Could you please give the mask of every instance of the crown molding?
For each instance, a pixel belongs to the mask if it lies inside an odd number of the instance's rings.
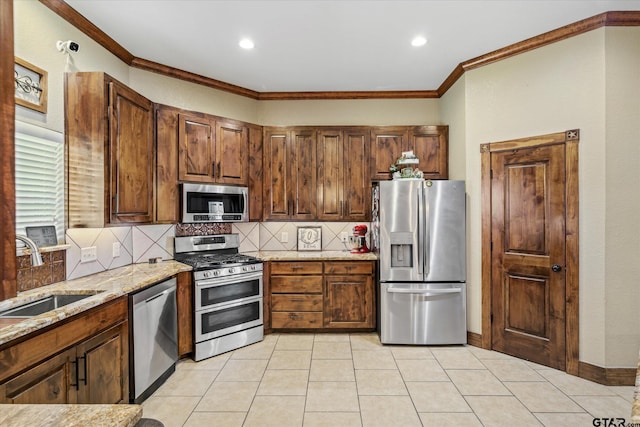
[[[259,92],[249,89],[137,57],[132,54],[69,5],[64,0],[38,0],[44,5],[94,40],[129,66],[163,75],[258,100],[325,100],[348,99],[398,99],[421,98],[438,98],[444,95],[466,71],[483,66],[581,34],[605,26],[640,26],[640,11],[613,11],[600,14],[562,27],[488,53],[458,64],[437,90],[395,91],[334,91],[312,92]]]

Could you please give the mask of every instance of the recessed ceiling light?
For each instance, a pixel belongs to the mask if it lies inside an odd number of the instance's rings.
[[[240,39],[239,46],[242,47],[244,49],[253,49],[254,47],[254,42],[250,39],[246,38],[241,40]]]
[[[417,47],[422,46],[426,44],[427,40],[426,38],[421,36],[417,36],[411,41],[411,45],[415,47]]]

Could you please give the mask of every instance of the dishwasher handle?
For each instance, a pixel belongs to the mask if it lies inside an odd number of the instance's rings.
[[[164,291],[153,296],[149,298],[144,300],[145,303],[148,303],[156,299],[166,295],[175,290],[172,289],[168,289]]]
[[[417,289],[397,288],[393,288],[391,287],[387,289],[387,292],[391,293],[414,294],[430,296],[440,295],[447,294],[454,294],[461,293],[461,288],[445,289]]]

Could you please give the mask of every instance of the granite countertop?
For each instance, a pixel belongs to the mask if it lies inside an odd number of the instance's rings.
[[[260,251],[247,253],[247,255],[252,255],[264,261],[293,261],[312,260],[316,261],[333,260],[356,261],[375,261],[378,259],[377,255],[373,253],[359,254],[353,254],[347,251]]]
[[[632,406],[631,418],[630,423],[640,423],[640,354],[638,363],[636,379],[635,383],[634,400]]]
[[[0,408],[0,424],[4,427],[21,427],[35,425],[42,427],[64,426],[69,427],[74,426],[133,427],[142,418],[142,405],[112,405],[94,404],[88,405],[70,404],[60,405],[40,404],[36,405],[20,404],[2,404]]]
[[[17,297],[6,300],[0,302],[0,312],[53,294],[88,294],[92,296],[54,310],[49,311],[40,315],[24,319],[0,319],[0,345],[33,332],[67,318],[172,276],[184,271],[191,271],[193,267],[174,261],[165,261],[155,264],[135,264],[71,280],[60,282],[35,289],[19,293]]]

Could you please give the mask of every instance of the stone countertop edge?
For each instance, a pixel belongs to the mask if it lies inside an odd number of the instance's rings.
[[[69,249],[72,246],[69,244],[59,244],[57,245],[45,247],[40,247],[39,250],[42,253],[50,252]],[[29,248],[25,247],[23,247],[16,250],[16,255],[19,256],[26,255],[30,255],[32,252]]]
[[[62,307],[0,328],[0,346],[8,342],[100,305],[148,286],[185,271],[191,271],[192,267],[175,261],[171,260],[153,264],[133,264],[76,279],[56,283],[20,293],[16,297],[0,302],[0,312],[54,294],[91,294],[92,296]]]
[[[142,405],[119,404],[110,405],[104,404],[40,404],[36,405],[24,404],[0,404],[0,424],[4,427],[20,427],[38,424],[38,427],[81,426],[124,427],[133,427],[142,418]]]
[[[353,254],[347,251],[258,251],[256,252],[247,252],[244,254],[254,256],[264,261],[319,261],[328,260],[351,261],[374,261],[378,260],[378,256],[374,253],[357,254]]]

